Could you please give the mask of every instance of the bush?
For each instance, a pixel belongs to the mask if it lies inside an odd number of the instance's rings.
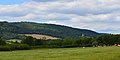
[[[26,44],[12,44],[12,45],[0,46],[0,51],[6,51],[19,50],[29,50],[30,48],[30,46]]]
[[[5,41],[0,39],[0,45],[6,45],[6,42]]]
[[[12,50],[29,50],[30,48],[30,46],[26,44],[11,44],[13,45],[8,45],[10,46]]]
[[[38,46],[43,44],[43,40],[41,39],[37,39],[30,36],[27,36],[25,40],[22,40],[22,41],[23,44],[27,44],[31,46]]]
[[[9,46],[0,46],[0,51],[11,51],[11,47]]]

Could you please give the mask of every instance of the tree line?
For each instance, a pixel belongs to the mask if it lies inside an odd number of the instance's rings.
[[[120,35],[106,34],[108,35],[104,35],[95,37],[87,37],[73,38],[58,39],[56,40],[48,40],[36,39],[32,37],[28,36],[25,40],[22,40],[22,43],[27,44],[31,46],[35,46],[48,47],[90,47],[105,46],[112,46],[116,44],[120,44]]]
[[[8,49],[15,50],[21,50],[33,48],[63,48],[78,47],[91,47],[106,46],[111,46],[120,44],[120,35],[106,34],[108,35],[104,35],[95,37],[86,37],[72,38],[68,38],[53,40],[49,40],[37,39],[30,36],[27,36],[23,41],[22,39],[21,43],[16,42],[16,43],[11,44],[7,44],[5,41],[5,40],[0,39],[0,51],[2,48],[2,50],[6,49],[4,50],[10,50]]]

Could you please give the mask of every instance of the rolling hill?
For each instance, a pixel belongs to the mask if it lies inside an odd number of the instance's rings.
[[[0,35],[2,39],[18,39],[22,37],[17,34],[35,34],[46,35],[55,37],[59,38],[74,37],[79,37],[83,35],[86,36],[96,36],[101,35],[101,34],[94,31],[89,30],[85,29],[79,29],[66,26],[51,24],[40,23],[28,22],[8,22],[4,21],[6,22],[0,22]]]

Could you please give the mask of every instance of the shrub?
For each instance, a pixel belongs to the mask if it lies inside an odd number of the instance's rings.
[[[19,50],[29,50],[30,48],[30,46],[26,44],[10,44],[12,45],[0,46],[0,51],[6,51]]]
[[[30,48],[30,46],[26,44],[10,44],[12,45],[8,45],[10,46],[12,50],[29,50]]]
[[[11,51],[11,47],[9,46],[0,46],[0,51]]]
[[[30,36],[27,36],[25,40],[22,40],[23,45],[24,44],[27,44],[31,46],[39,46],[43,44],[43,40],[41,39],[37,39]]]
[[[5,41],[0,39],[0,45],[6,45],[6,42]]]

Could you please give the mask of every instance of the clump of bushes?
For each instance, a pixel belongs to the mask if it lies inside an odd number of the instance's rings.
[[[12,50],[29,50],[30,48],[30,46],[26,44],[10,44],[12,45],[8,45],[10,46]]]
[[[6,51],[19,50],[29,50],[30,48],[30,46],[26,44],[12,44],[10,45],[0,46],[0,51]]]
[[[9,46],[0,46],[0,51],[11,51],[11,47]]]

